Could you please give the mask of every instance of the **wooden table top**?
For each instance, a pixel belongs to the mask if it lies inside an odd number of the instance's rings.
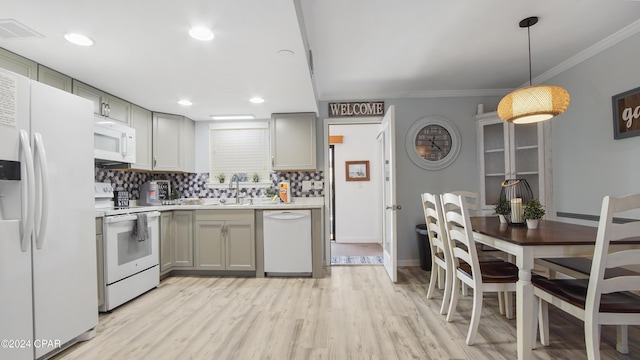
[[[526,225],[518,226],[514,226],[506,224],[500,224],[499,220],[497,216],[490,216],[488,217],[471,217],[472,226],[474,231],[484,235],[493,237],[519,245],[535,246],[556,245],[591,245],[595,243],[597,232],[597,227],[593,227],[547,220],[540,220],[538,229],[528,229]],[[640,237],[636,237],[625,240],[616,241],[616,243],[636,243],[640,242]]]

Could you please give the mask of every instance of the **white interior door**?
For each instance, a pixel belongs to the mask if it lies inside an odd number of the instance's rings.
[[[387,111],[383,119],[378,136],[378,140],[382,142],[382,171],[380,175],[382,178],[384,199],[383,200],[383,255],[385,268],[392,282],[397,282],[397,224],[396,213],[401,207],[396,204],[396,178],[395,174],[396,170],[395,147],[395,108],[392,104]]]

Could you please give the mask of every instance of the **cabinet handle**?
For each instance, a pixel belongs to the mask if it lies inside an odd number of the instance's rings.
[[[154,155],[153,165],[154,169],[157,165],[157,157],[158,156]]]
[[[109,118],[110,114],[110,105],[108,104],[106,104],[106,109],[107,115]]]
[[[275,167],[275,158],[276,157],[272,156],[272,168]]]
[[[101,105],[100,111],[100,115],[105,116],[106,114],[105,103],[101,103],[100,105]]]

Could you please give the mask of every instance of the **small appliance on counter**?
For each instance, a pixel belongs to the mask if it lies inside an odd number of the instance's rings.
[[[142,206],[157,206],[162,205],[159,195],[158,185],[155,181],[151,181],[143,184],[140,188],[140,196],[138,204]]]
[[[278,187],[279,201],[282,203],[290,203],[291,201],[291,187],[290,182],[286,181],[285,181],[278,183]]]

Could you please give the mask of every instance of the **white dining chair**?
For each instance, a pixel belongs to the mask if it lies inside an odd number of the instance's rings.
[[[610,244],[629,238],[640,236],[640,221],[633,221],[621,224],[613,223],[613,215],[640,208],[640,193],[621,197],[613,197],[607,196],[603,199],[590,275],[588,279],[550,279],[539,277],[532,278],[535,298],[539,302],[541,343],[545,346],[549,344],[549,334],[548,303],[584,321],[585,340],[588,360],[600,359],[600,333],[601,325],[618,325],[618,341],[626,342],[627,332],[627,325],[640,325],[640,297],[637,293],[640,289],[640,274],[630,274],[626,272],[610,271],[614,268],[640,264],[640,249],[624,250],[610,248]],[[625,351],[618,346],[618,351]]]
[[[444,283],[444,290],[442,304],[440,310],[440,314],[446,314],[450,299],[452,282],[452,272],[449,244],[444,224],[441,204],[439,196],[429,193],[423,193],[421,196],[426,224],[431,250],[431,261],[432,265],[431,270],[430,282],[427,294],[427,299],[432,299],[434,295],[436,283],[441,290]]]
[[[453,194],[462,196],[467,206],[469,216],[482,216],[480,201],[479,195],[475,192],[463,190],[450,192]],[[479,262],[498,262],[502,261],[502,258],[509,258],[509,256],[497,250],[485,246],[481,244],[477,244]],[[514,316],[514,293],[505,293],[499,292],[498,294],[500,314],[505,315],[508,319],[512,319]],[[468,296],[468,290],[466,285],[462,282],[462,296]],[[491,254],[499,254],[500,258]]]
[[[453,276],[452,293],[449,308],[447,314],[447,322],[453,321],[458,301],[461,282],[473,289],[473,305],[469,329],[467,335],[466,342],[469,346],[474,343],[482,311],[483,297],[484,292],[515,292],[518,270],[516,266],[505,261],[495,262],[479,262],[477,250],[472,231],[467,205],[463,196],[448,193],[441,195],[441,198],[446,230],[449,238],[449,245],[452,256]]]

